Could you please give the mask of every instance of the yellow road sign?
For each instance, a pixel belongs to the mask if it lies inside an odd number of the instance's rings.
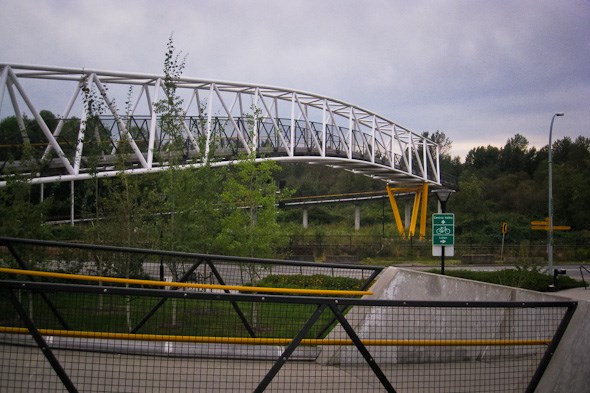
[[[531,230],[542,230],[547,231],[549,230],[549,226],[547,225],[531,225]],[[571,226],[553,226],[553,230],[556,231],[567,231],[571,230]]]
[[[507,234],[508,230],[508,223],[504,222],[502,224],[502,234]]]
[[[548,220],[546,221],[531,221],[531,225],[534,226],[548,226],[549,224]]]

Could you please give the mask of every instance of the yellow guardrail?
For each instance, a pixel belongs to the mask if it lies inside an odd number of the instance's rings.
[[[73,274],[41,271],[6,268],[0,268],[0,273],[65,279],[72,280],[102,282],[137,285],[142,285],[168,287],[178,287],[204,289],[212,289],[229,290],[245,292],[281,293],[315,295],[348,296],[354,296],[373,295],[372,291],[344,290],[330,290],[312,289],[259,287],[212,284],[203,284],[180,282],[168,282],[152,280],[131,279],[99,276]]]
[[[238,337],[192,336],[149,334],[118,333],[106,332],[76,331],[49,329],[37,329],[43,336],[53,336],[77,338],[158,341],[195,343],[226,344],[267,345],[280,345],[285,346],[291,343],[293,339],[289,338],[260,338]],[[403,340],[393,339],[361,339],[362,343],[366,346],[498,346],[547,345],[551,344],[551,339],[454,339],[429,339],[423,340],[407,339]],[[300,345],[311,346],[349,346],[354,345],[351,339],[303,339]],[[0,333],[13,334],[27,334],[30,332],[25,328],[0,326]]]

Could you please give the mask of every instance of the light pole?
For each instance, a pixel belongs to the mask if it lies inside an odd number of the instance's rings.
[[[440,204],[440,213],[446,213],[446,204],[452,193],[456,191],[448,189],[439,189],[433,191],[437,198]],[[441,274],[444,275],[445,263],[445,246],[441,246]]]
[[[548,272],[550,275],[553,271],[553,230],[554,226],[553,215],[552,175],[552,131],[555,118],[558,117],[564,116],[564,113],[555,113],[552,118],[550,126],[549,134],[548,157],[548,217],[549,223],[547,239]]]

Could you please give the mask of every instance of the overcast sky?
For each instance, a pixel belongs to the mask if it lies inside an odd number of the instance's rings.
[[[176,48],[188,54],[184,76],[281,86],[315,93],[346,101],[382,115],[415,132],[442,130],[453,142],[453,154],[463,157],[471,148],[489,145],[501,146],[516,133],[524,135],[534,147],[547,145],[550,121],[554,112],[566,112],[554,125],[554,138],[590,136],[590,0],[423,1],[379,0],[196,0],[186,1],[140,0],[60,1],[3,0],[0,4],[0,62],[51,65],[161,74],[167,40],[173,32]]]

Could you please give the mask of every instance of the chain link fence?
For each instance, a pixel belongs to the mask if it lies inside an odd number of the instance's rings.
[[[470,391],[487,392],[534,391],[574,311],[575,302],[443,302],[372,300],[364,297],[381,268],[263,260],[34,241],[19,241],[1,238],[3,256],[0,307],[0,391],[177,392],[271,391],[366,392],[449,392]],[[139,261],[138,277],[122,276],[118,270],[95,272],[97,257],[101,261]],[[306,283],[307,288],[289,288],[293,282]],[[62,267],[77,265],[75,275]],[[178,264],[175,269],[169,265],[174,258]],[[264,269],[242,265],[265,265]],[[243,271],[256,270],[257,277]]]

